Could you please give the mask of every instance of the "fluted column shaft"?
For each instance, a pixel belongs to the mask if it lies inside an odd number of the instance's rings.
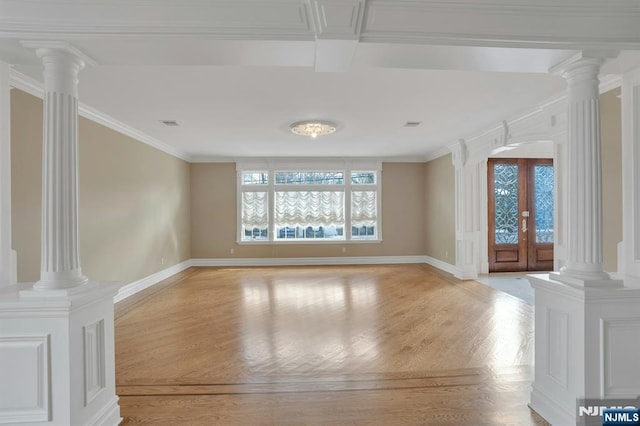
[[[566,265],[559,275],[586,281],[600,281],[610,279],[603,270],[602,207],[602,186],[599,93],[599,85],[598,74],[603,60],[592,58],[583,58],[567,66],[562,73],[568,83],[568,123],[569,201],[568,205],[567,260]]]
[[[44,65],[44,112],[43,137],[42,217],[41,279],[33,288],[40,289],[56,289],[74,287],[87,282],[87,278],[82,275],[79,253],[78,218],[78,101],[77,92],[79,71],[84,67],[84,62],[76,56],[62,49],[50,48],[41,48],[36,51]]]
[[[9,65],[0,61],[0,286],[11,284],[15,284],[15,271],[13,261],[11,222],[11,152],[10,119],[10,82]]]

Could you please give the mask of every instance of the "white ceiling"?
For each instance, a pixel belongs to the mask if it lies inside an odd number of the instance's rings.
[[[548,2],[518,0],[510,3],[470,0],[446,6],[434,1],[391,2],[384,0],[240,0],[236,2],[183,0],[125,0],[110,2],[103,0],[0,0],[0,59],[15,64],[16,71],[41,81],[41,67],[33,52],[21,46],[21,39],[53,39],[66,41],[97,61],[80,74],[80,100],[85,104],[120,121],[192,159],[269,156],[305,157],[310,156],[400,157],[420,159],[456,139],[472,136],[499,122],[510,119],[565,91],[564,79],[548,74],[549,68],[585,48],[624,50],[620,60],[609,63],[606,70],[614,73],[637,62],[634,51],[640,47],[640,8],[635,1],[617,0],[616,9],[595,0]],[[308,118],[332,119],[340,124],[339,132],[315,141],[295,136],[288,131],[289,123]],[[177,120],[180,127],[165,127],[159,120]],[[415,128],[402,127],[406,121],[419,121],[423,124]],[[549,28],[550,23],[566,23],[562,28]]]
[[[539,74],[531,74],[385,69],[372,68],[341,73],[316,73],[309,67],[243,67],[239,66],[205,67],[164,66],[160,67],[141,67],[93,68],[82,74],[81,95],[84,102],[154,137],[191,154],[214,156],[422,156],[444,144],[506,118],[554,95],[566,85],[561,78]],[[292,122],[313,118],[335,120],[340,126],[338,133],[315,140],[294,135],[287,128]],[[176,120],[180,127],[167,127],[159,122],[164,119]],[[402,127],[408,121],[419,121],[423,124],[416,128]]]

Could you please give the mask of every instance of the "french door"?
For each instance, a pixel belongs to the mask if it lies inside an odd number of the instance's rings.
[[[554,210],[554,171],[552,159],[495,159],[488,160],[489,266],[489,272],[503,272],[553,270]]]

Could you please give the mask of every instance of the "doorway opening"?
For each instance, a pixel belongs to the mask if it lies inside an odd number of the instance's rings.
[[[528,158],[489,158],[488,163],[488,225],[489,272],[511,272],[553,270],[554,217],[554,168],[552,159]]]

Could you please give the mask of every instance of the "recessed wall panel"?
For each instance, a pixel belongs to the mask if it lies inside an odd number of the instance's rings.
[[[105,348],[104,335],[104,319],[84,327],[84,361],[85,383],[85,406],[89,405],[99,392],[105,388],[105,361],[104,352]]]
[[[547,312],[547,323],[548,329],[547,333],[548,339],[547,367],[548,369],[547,374],[552,378],[560,385],[564,388],[567,388],[568,368],[568,314],[550,309]]]
[[[49,392],[50,388],[49,365],[49,350],[48,335],[42,336],[0,336],[0,423],[10,423],[41,422],[49,420]]]
[[[640,318],[634,319],[610,319],[602,321],[603,352],[602,356],[603,364],[602,372],[605,397],[634,397],[640,394],[640,371],[639,364],[640,342]]]

